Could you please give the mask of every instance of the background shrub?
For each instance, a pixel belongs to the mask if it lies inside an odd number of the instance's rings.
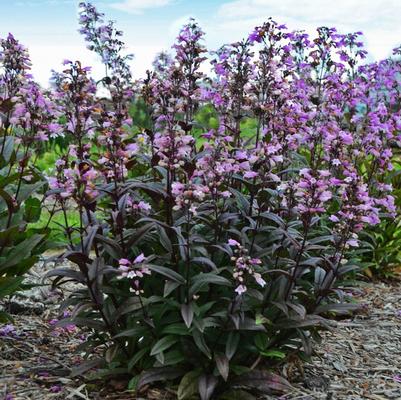
[[[36,167],[34,154],[39,142],[47,138],[49,125],[53,118],[53,104],[47,97],[42,94],[37,84],[32,81],[29,73],[30,64],[27,50],[10,34],[6,39],[0,39],[0,203],[0,301],[24,287],[24,275],[38,260],[40,255],[46,248],[46,238],[49,232],[47,226],[37,229],[30,225],[40,219],[44,198],[44,191],[47,185],[46,179]],[[11,318],[4,309],[0,314],[1,321]]]

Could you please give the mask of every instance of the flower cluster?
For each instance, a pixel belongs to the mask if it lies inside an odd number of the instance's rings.
[[[262,262],[259,258],[253,258],[248,255],[248,250],[242,246],[239,242],[233,239],[229,239],[228,244],[234,248],[234,254],[230,259],[235,262],[234,270],[232,275],[236,283],[235,292],[239,295],[241,295],[247,291],[247,286],[248,278],[251,277],[254,279],[259,286],[263,287],[266,285],[266,281],[262,277],[260,273],[256,271],[257,269],[261,270],[261,266]]]
[[[61,125],[57,122],[57,118],[60,114],[59,110],[54,101],[43,93],[38,84],[29,80],[19,89],[17,95],[12,98],[15,103],[9,122],[13,125],[19,126],[24,130],[24,134],[18,138],[23,142],[47,141],[51,138],[55,138],[63,133]]]
[[[145,214],[145,215],[150,213],[151,209],[151,205],[149,203],[142,200],[135,200],[130,197],[128,197],[126,201],[126,208],[127,212],[136,213],[140,212],[141,213]]]
[[[15,39],[13,35],[10,33],[6,39],[0,39],[0,63],[2,67],[2,73],[0,76],[0,99],[11,99],[17,94],[19,89],[26,79],[28,79],[32,76],[27,72],[31,69],[31,64],[28,51],[19,41]]]
[[[128,83],[131,79],[131,73],[127,61],[131,60],[133,56],[130,54],[126,55],[122,55],[122,51],[125,47],[124,43],[121,39],[122,31],[116,29],[113,21],[104,22],[104,14],[97,11],[93,4],[82,2],[79,4],[80,10],[79,22],[81,26],[79,32],[83,35],[88,43],[88,49],[94,51],[100,55],[102,60],[106,67],[106,74],[105,83],[109,85],[119,83],[120,79]],[[108,72],[107,68],[112,72],[112,78],[108,77]]]
[[[146,266],[146,258],[142,252],[132,261],[124,258],[119,260],[119,266],[118,270],[119,272],[118,279],[126,279],[130,280],[130,291],[139,297],[144,292],[140,285],[140,280],[146,275],[150,275],[151,273],[150,269]]]
[[[59,178],[53,177],[49,177],[49,185],[51,189],[56,191],[61,198],[74,198],[79,204],[90,203],[97,196],[98,192],[96,188],[96,179],[98,176],[98,172],[87,163],[80,163],[78,168],[76,164],[74,168],[63,168],[61,176]],[[58,166],[63,166],[63,160],[59,160]]]
[[[172,185],[172,193],[175,198],[175,203],[174,210],[179,210],[185,207],[189,209],[192,213],[196,213],[197,205],[201,204],[205,199],[205,197],[210,193],[209,187],[199,184],[194,184],[190,182],[188,184],[184,184],[179,182],[174,182]]]
[[[316,213],[321,213],[326,211],[326,204],[332,197],[332,193],[330,189],[330,172],[326,170],[319,170],[317,176],[312,175],[310,170],[305,168],[299,171],[300,179],[297,185],[297,191],[294,193],[298,200],[298,205],[297,207],[300,214],[308,214],[312,215]]]

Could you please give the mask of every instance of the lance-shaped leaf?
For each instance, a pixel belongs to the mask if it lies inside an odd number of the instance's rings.
[[[228,286],[232,286],[231,285],[230,281],[222,276],[217,274],[213,272],[207,273],[201,273],[195,276],[191,279],[190,296],[195,294],[201,289],[205,286],[209,284]]]
[[[166,350],[172,346],[176,343],[177,343],[178,339],[176,336],[166,336],[162,338],[158,341],[156,343],[152,348],[150,354],[152,356],[156,355]]]
[[[229,333],[226,344],[225,353],[227,357],[229,360],[233,357],[237,350],[240,339],[240,333],[238,332],[233,331]]]
[[[179,368],[171,367],[159,367],[157,368],[153,368],[145,371],[141,374],[138,382],[137,389],[139,390],[146,385],[152,383],[159,381],[175,379],[183,375],[185,371]]]
[[[23,260],[31,255],[32,250],[40,243],[44,236],[45,235],[41,235],[36,234],[34,235],[15,246],[7,256],[7,258],[0,266],[0,271],[10,267],[16,265]]]
[[[177,396],[178,400],[183,400],[191,398],[194,395],[198,392],[198,379],[200,374],[199,370],[195,370],[189,372],[183,376],[178,387],[177,394]]]
[[[220,374],[224,380],[225,381],[227,381],[229,373],[229,361],[226,355],[218,353],[216,355],[215,353],[215,358],[216,366]]]
[[[188,328],[191,326],[194,315],[194,312],[192,303],[188,303],[190,304],[182,304],[181,307],[181,314],[185,323]]]
[[[266,371],[255,370],[241,375],[233,380],[233,386],[238,386],[256,390],[262,393],[266,394],[281,393],[279,394],[285,393],[293,389],[289,382],[285,379],[276,374]]]
[[[198,384],[198,388],[201,399],[202,400],[207,400],[211,399],[212,396],[218,383],[218,379],[214,376],[213,375],[209,375],[203,374],[199,379]]]
[[[156,265],[150,264],[145,265],[151,270],[164,276],[178,283],[184,284],[186,282],[184,277],[181,276],[181,275],[170,268],[168,268]]]

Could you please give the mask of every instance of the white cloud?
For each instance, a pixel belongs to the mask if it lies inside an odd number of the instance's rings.
[[[236,0],[225,0],[224,4],[216,1],[216,12],[207,16],[203,16],[199,21],[206,34],[206,44],[211,51],[226,43],[230,43],[246,37],[253,28],[271,16],[280,23],[285,23],[291,29],[303,29],[312,34],[316,27],[324,25],[337,27],[342,33],[361,30],[365,33],[365,40],[371,59],[378,60],[391,54],[391,49],[401,43],[401,25],[398,20],[401,13],[401,0],[329,0]],[[93,66],[93,76],[102,78],[103,68],[96,55],[85,48],[83,40],[76,32],[75,24],[72,31],[61,31],[45,37],[43,32],[21,30],[21,34],[15,33],[22,43],[28,45],[32,58],[34,75],[43,85],[47,85],[51,69],[61,69],[61,61],[66,58],[73,59],[80,59],[84,64]],[[145,34],[138,40],[138,32],[143,33],[143,27],[129,26],[124,39],[129,44],[128,53],[134,53],[135,57],[131,64],[134,77],[141,77],[150,66],[155,54],[162,50],[169,50],[181,26],[188,21],[189,15],[177,13],[177,19],[169,24],[167,28],[155,27],[157,34],[149,38]],[[152,7],[160,7],[179,3],[179,0],[91,0],[95,3],[110,6],[134,13],[141,13]],[[16,0],[32,4],[36,3],[73,2],[77,4],[79,0]],[[202,2],[198,3],[191,16],[202,15]],[[150,27],[153,23],[152,14],[146,17]]]
[[[135,14],[140,14],[147,9],[163,7],[171,4],[174,0],[123,0],[123,1],[112,3],[110,7],[123,11]]]
[[[61,46],[51,45],[32,45],[29,49],[32,62],[32,72],[35,78],[42,86],[47,87],[49,83],[50,71],[53,69],[57,71],[62,71],[62,61],[65,59],[76,60],[80,60],[84,66],[92,66],[92,71],[91,75],[97,80],[104,76],[104,67],[99,60],[98,56],[94,53],[88,50],[83,46],[78,44],[76,45],[65,45]],[[139,78],[145,76],[146,70],[150,68],[155,55],[162,49],[158,46],[142,45],[138,46],[127,47],[127,52],[136,54],[130,64],[134,77]]]
[[[239,34],[245,35],[256,25],[261,23],[269,17],[273,17],[278,23],[284,23],[291,29],[304,29],[310,34],[319,26],[326,26],[335,27],[342,32],[362,31],[365,35],[365,42],[372,58],[377,59],[383,58],[391,54],[391,49],[401,43],[401,26],[399,22],[399,16],[401,12],[401,1],[397,0],[318,0],[234,0],[222,4],[217,12],[220,23],[217,29],[222,32],[224,37],[231,36],[237,31],[237,40]]]
[[[94,72],[100,72],[99,63],[96,63],[96,56],[80,44],[74,45],[34,45],[29,46],[29,51],[32,63],[32,72],[35,78],[42,86],[48,86],[50,75],[51,77],[50,71],[53,69],[60,72],[63,68],[62,63],[63,59],[79,60],[86,66],[94,66]]]
[[[196,20],[196,15],[183,15],[171,22],[169,26],[168,33],[171,39],[173,40],[177,37],[179,32],[183,26],[189,22],[190,18],[195,18]]]
[[[399,12],[401,12],[401,2],[398,0],[338,0],[334,1],[330,0],[281,0],[280,2],[273,0],[236,0],[223,4],[220,8],[219,13],[222,17],[229,18],[239,18],[260,16],[262,13],[266,16],[280,15],[284,15],[291,19],[301,19],[305,21],[318,23],[327,22],[349,24],[367,24],[365,23],[381,24],[390,22],[395,23],[399,22]]]

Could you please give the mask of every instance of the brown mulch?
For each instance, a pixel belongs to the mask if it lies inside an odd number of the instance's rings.
[[[324,332],[322,342],[317,348],[317,356],[313,358],[313,363],[305,366],[305,374],[303,384],[312,391],[313,399],[345,399],[349,400],[366,399],[382,400],[389,399],[401,399],[401,283],[394,282],[389,284],[381,283],[371,284],[364,288],[358,300],[366,304],[365,312],[357,315],[351,319],[338,322],[337,328],[332,332]]]
[[[401,282],[367,284],[361,291],[357,300],[366,304],[364,312],[356,315],[352,318],[339,321],[332,332],[323,332],[323,342],[316,346],[316,354],[311,362],[302,366],[297,363],[285,365],[282,372],[292,382],[294,389],[292,393],[279,397],[264,397],[271,399],[278,398],[282,400],[337,399],[351,400],[362,399],[401,399]],[[62,294],[49,292],[48,288],[33,289],[20,303],[13,304],[14,318],[14,332],[0,337],[0,399],[15,400],[67,400],[71,399],[110,400],[121,400],[136,399],[132,392],[124,391],[121,382],[111,380],[104,384],[83,381],[69,376],[72,367],[81,361],[81,357],[74,352],[82,341],[81,333],[75,330],[55,330],[50,321],[56,314],[55,305]],[[153,400],[173,399],[177,396],[155,389],[147,392],[143,399]],[[34,270],[32,280],[37,280],[39,274]]]

